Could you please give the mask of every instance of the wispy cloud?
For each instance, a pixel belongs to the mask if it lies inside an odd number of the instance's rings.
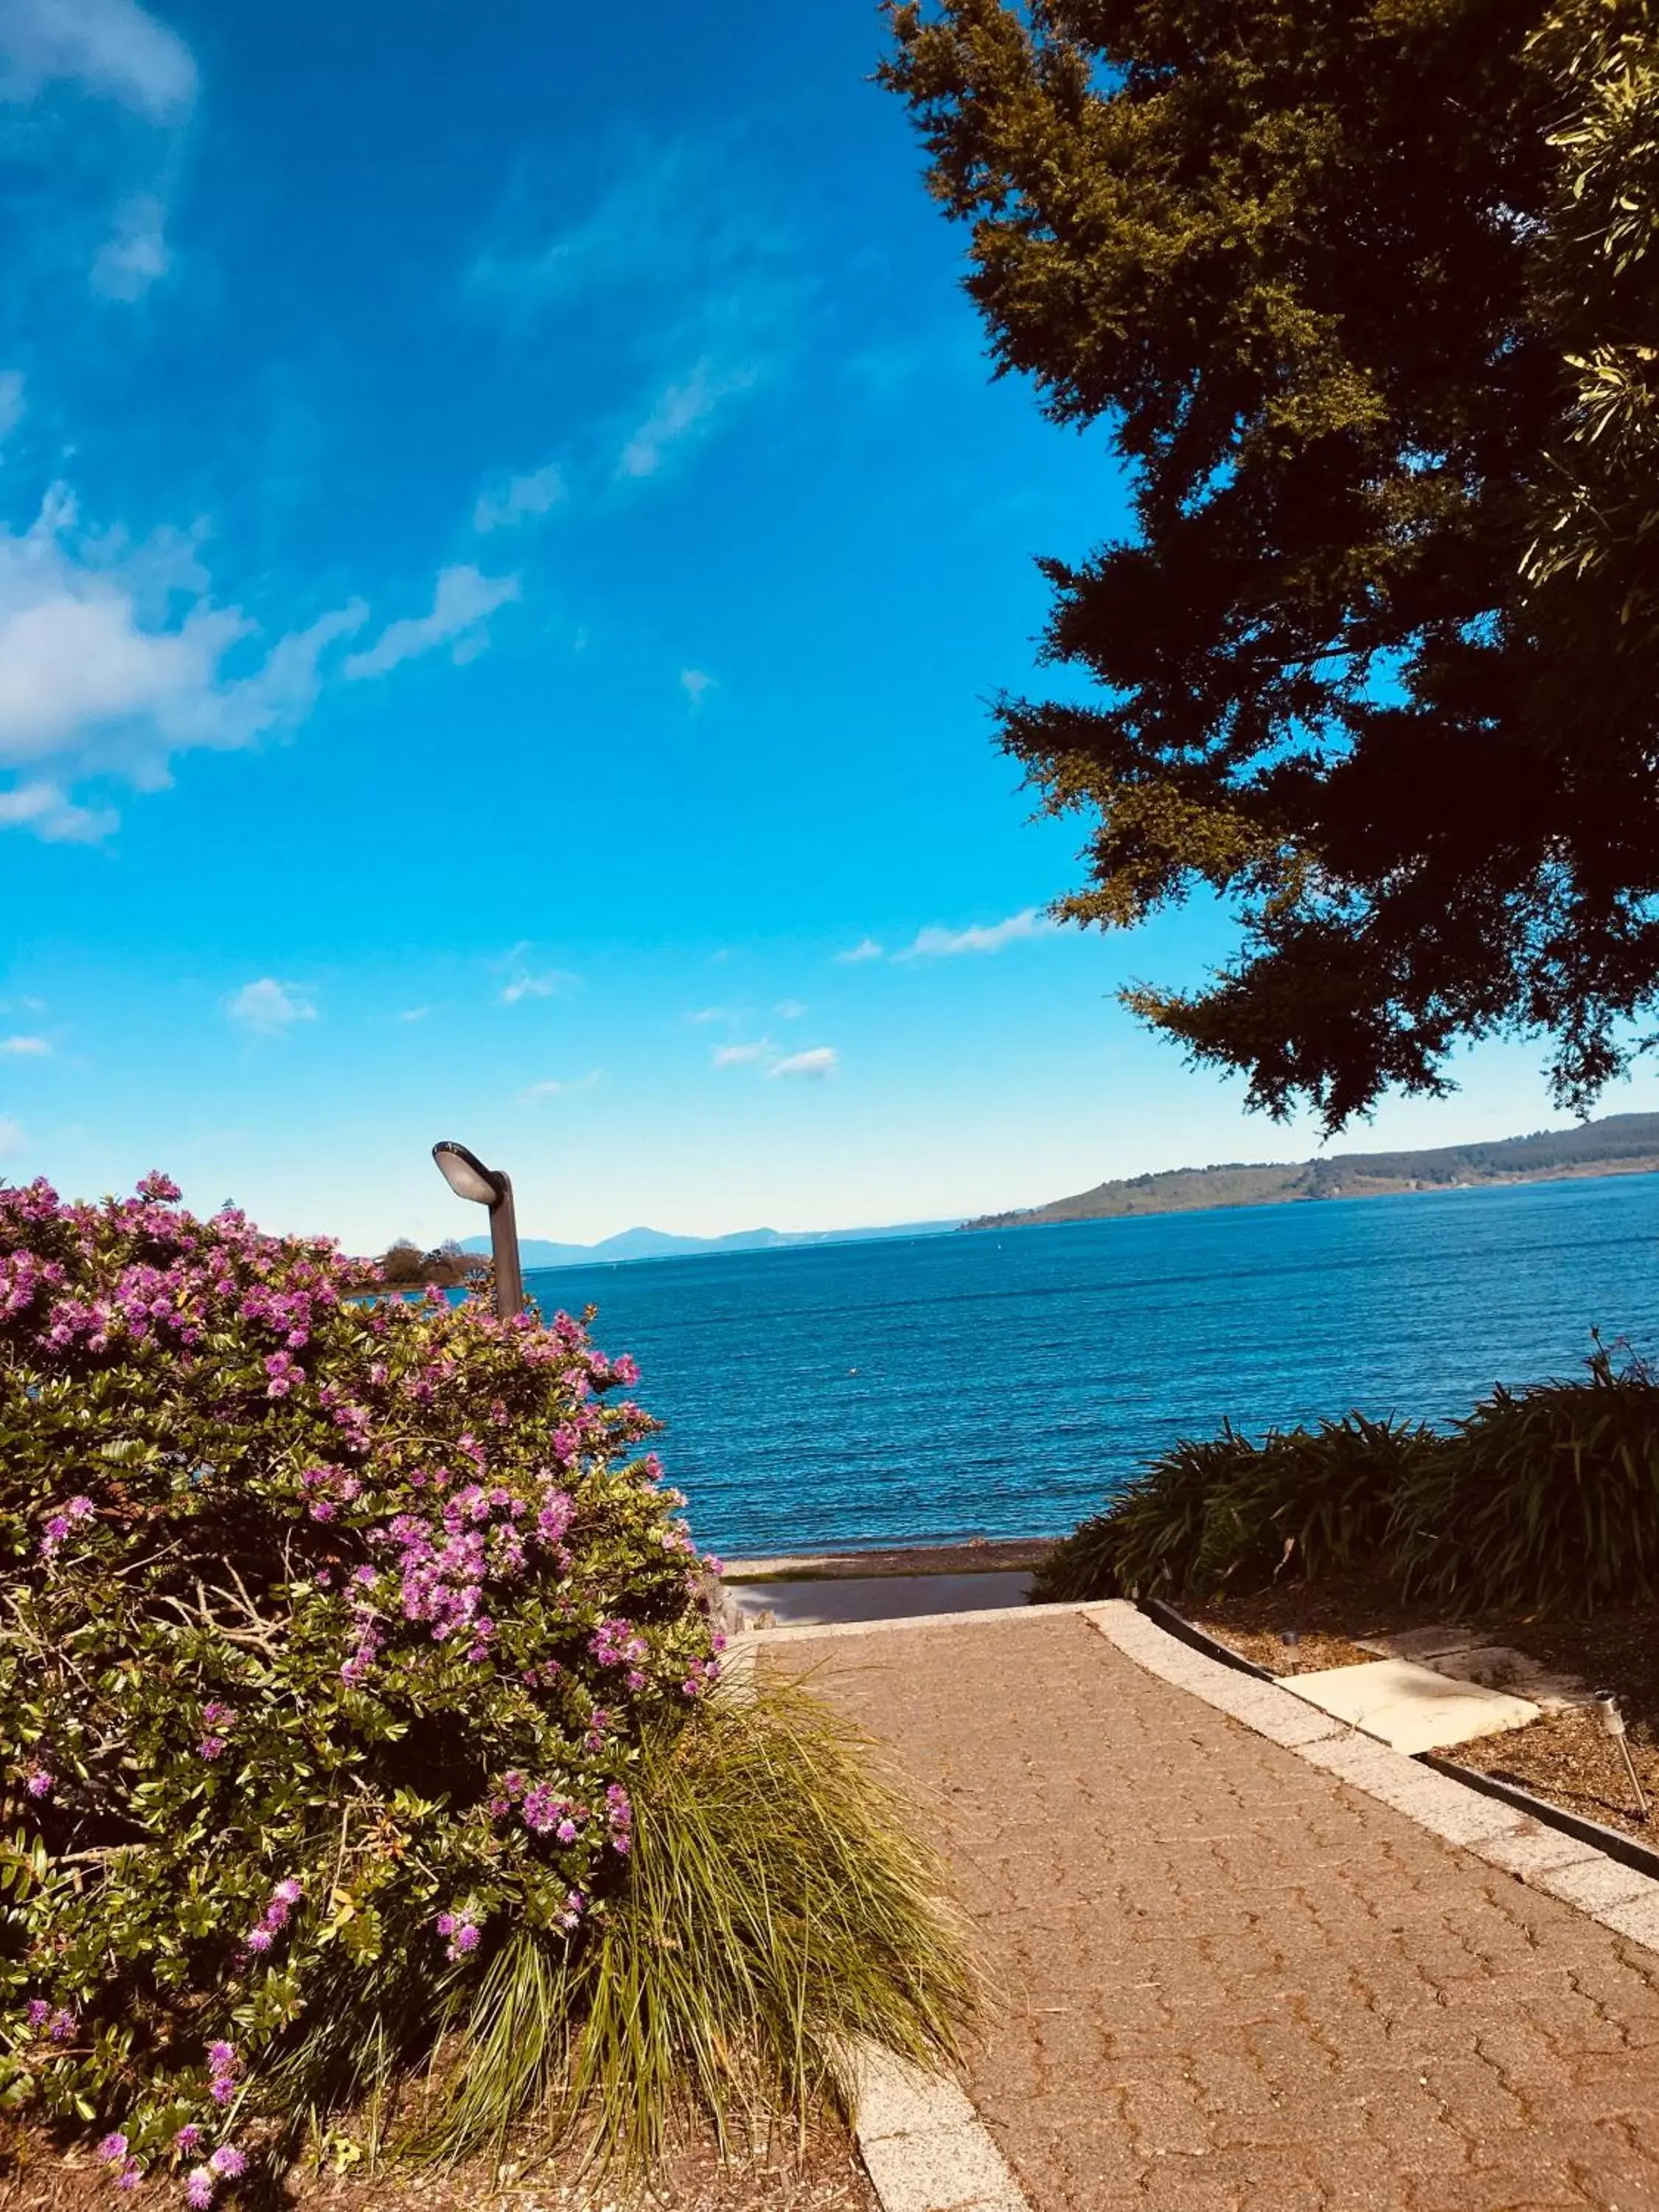
[[[498,1003],[507,1006],[552,998],[580,987],[580,977],[573,972],[543,963],[533,944],[526,940],[515,945],[500,959],[490,963],[507,978],[498,994]]]
[[[836,954],[834,957],[836,963],[842,964],[851,964],[881,959],[885,957],[884,948],[880,943],[866,935],[858,945]]]
[[[773,1010],[781,1019],[793,1020],[803,1018],[809,1010],[805,1003],[794,999],[787,999],[777,1003]]]
[[[825,1046],[809,1049],[779,1060],[768,1070],[769,1078],[822,1079],[835,1074],[838,1068],[840,1057],[835,1048]]]
[[[682,1018],[693,1024],[710,1024],[726,1022],[735,1022],[744,1018],[743,1010],[722,1006],[711,1006],[687,1012]]]
[[[512,1006],[526,1000],[541,1000],[556,996],[574,987],[580,979],[568,971],[555,970],[519,975],[505,985],[499,994],[501,1003]]]
[[[25,377],[20,370],[0,372],[0,442],[3,442],[17,427],[25,414]]]
[[[679,684],[687,695],[694,709],[701,706],[707,693],[717,686],[716,678],[696,668],[685,668],[679,672]]]
[[[278,639],[246,674],[226,675],[223,665],[234,649],[245,657],[259,626],[238,607],[216,604],[192,540],[163,531],[134,545],[120,533],[82,530],[72,495],[60,485],[49,494],[35,522],[19,534],[0,528],[0,770],[15,780],[0,792],[0,823],[22,824],[47,838],[86,840],[106,834],[118,818],[109,805],[81,804],[74,788],[88,779],[115,777],[140,790],[165,788],[173,756],[194,748],[237,749],[305,719],[318,695],[323,655],[365,619],[363,603],[355,600]]]
[[[223,1001],[227,1019],[252,1034],[276,1037],[286,1035],[296,1024],[317,1019],[317,1007],[307,994],[310,987],[266,977],[246,984]]]
[[[551,1079],[532,1085],[519,1095],[518,1103],[534,1104],[573,1093],[585,1091],[594,1088],[601,1079],[603,1072],[596,1068],[580,1079]]]
[[[533,471],[508,478],[501,486],[481,495],[475,507],[473,524],[475,532],[481,535],[540,518],[547,514],[566,497],[566,487],[561,470],[550,463]]]
[[[53,1048],[49,1041],[39,1035],[16,1035],[0,1040],[0,1055],[18,1058],[40,1058],[52,1055]]]
[[[167,210],[161,199],[152,192],[131,194],[117,210],[112,233],[94,256],[90,272],[93,289],[106,298],[129,303],[138,301],[172,267],[172,255],[165,236]]]
[[[618,459],[617,472],[620,477],[638,479],[655,475],[674,447],[705,433],[723,402],[749,390],[759,380],[759,367],[751,363],[723,367],[706,357],[696,362],[688,374],[670,382],[656,398],[646,417],[626,441]]]
[[[108,235],[94,248],[83,220],[70,216],[54,240],[39,234],[34,247],[65,270],[78,264],[104,299],[129,302],[138,300],[172,264],[165,234],[168,197],[182,171],[179,147],[198,94],[198,70],[190,49],[174,32],[133,0],[0,0],[0,104],[36,106],[42,131],[58,134],[58,171],[85,181],[99,201],[111,195]],[[112,103],[145,126],[137,131],[124,119],[88,131],[77,111],[71,118],[49,94],[59,86],[84,99]],[[63,135],[73,131],[72,149]]]
[[[26,1149],[25,1132],[16,1121],[9,1117],[0,1116],[0,1158],[15,1158]]]
[[[0,100],[28,101],[55,79],[74,82],[90,93],[112,99],[160,124],[178,123],[189,112],[196,98],[198,76],[191,50],[173,31],[131,0],[5,0],[0,9]]]
[[[522,167],[470,266],[467,290],[519,331],[580,316],[582,345],[591,357],[607,359],[617,389],[635,392],[632,422],[612,448],[617,479],[645,481],[708,433],[731,405],[774,377],[793,348],[805,289],[794,246],[767,214],[764,187],[728,145],[687,142],[650,149],[631,144],[619,149],[611,179],[582,203],[580,184],[528,162]]]
[[[400,1011],[395,1018],[399,1024],[410,1024],[418,1023],[426,1019],[437,1010],[435,1005],[425,1004]]]
[[[376,677],[453,641],[452,656],[459,661],[473,657],[488,642],[485,626],[489,617],[502,605],[520,597],[519,576],[486,577],[469,563],[441,569],[436,579],[431,612],[421,617],[399,618],[388,625],[371,647],[346,659],[342,673],[349,680]]]
[[[933,958],[996,952],[1010,943],[1054,934],[1057,924],[1036,907],[1029,908],[992,925],[975,925],[956,931],[936,926],[922,928],[911,945],[893,956],[896,959]]]
[[[732,1044],[714,1048],[711,1054],[711,1064],[716,1068],[751,1063],[765,1057],[773,1049],[769,1040]]]

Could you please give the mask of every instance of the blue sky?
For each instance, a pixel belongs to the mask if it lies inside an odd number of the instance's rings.
[[[1191,977],[1226,947],[1216,916],[1195,911],[1110,942],[1048,929],[1041,908],[1075,878],[1074,828],[1039,823],[988,736],[988,696],[1029,683],[1045,596],[1031,556],[1079,554],[1121,516],[1120,486],[1103,441],[1044,425],[1024,389],[989,382],[952,235],[926,198],[903,113],[869,83],[881,26],[862,3],[596,10],[523,0],[380,8],[0,0],[0,191],[9,277],[0,308],[0,1171],[95,1193],[166,1164],[198,1203],[233,1196],[274,1226],[327,1228],[356,1246],[473,1231],[427,1159],[434,1138],[457,1135],[513,1170],[528,1232],[590,1239],[640,1221],[687,1231],[874,1223],[1035,1202],[1114,1174],[1209,1158],[1300,1156],[1314,1139],[1243,1115],[1238,1086],[1192,1073],[1111,1002],[1126,977]],[[1388,1108],[1352,1141],[1449,1141],[1550,1120],[1531,1050],[1477,1053],[1455,1102]],[[1659,1103],[1647,1076],[1608,1104]]]

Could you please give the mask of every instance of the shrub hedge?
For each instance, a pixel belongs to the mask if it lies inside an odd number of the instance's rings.
[[[604,1358],[571,1318],[497,1320],[483,1301],[364,1302],[362,1272],[325,1243],[261,1236],[235,1211],[195,1219],[159,1175],[127,1200],[70,1206],[42,1182],[0,1195],[0,2106],[92,2131],[120,2189],[169,2174],[198,2207],[289,2143],[300,2116],[338,2108],[428,2052],[501,1954],[528,1943],[556,1964],[612,1911],[633,1849],[635,1777],[648,1743],[659,1757],[716,1680],[719,1641],[696,1599],[703,1567],[644,1441],[653,1424],[618,1392],[635,1379],[631,1362]]]
[[[1583,1614],[1613,1603],[1659,1601],[1659,1382],[1640,1360],[1617,1363],[1599,1341],[1584,1376],[1510,1391],[1501,1386],[1449,1431],[1353,1414],[1313,1428],[1271,1432],[1256,1443],[1226,1425],[1214,1440],[1176,1443],[1059,1545],[1034,1578],[1033,1600],[1083,1600],[1114,1595],[1197,1600],[1262,1589],[1279,1579],[1316,1580],[1361,1568],[1382,1569],[1401,1586],[1467,1606],[1529,1607]]]

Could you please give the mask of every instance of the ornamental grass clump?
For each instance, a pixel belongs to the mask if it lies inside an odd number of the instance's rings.
[[[1632,1358],[1617,1364],[1611,1350],[1598,1343],[1585,1379],[1547,1381],[1514,1393],[1500,1386],[1461,1423],[1443,1449],[1413,1467],[1400,1490],[1391,1534],[1398,1569],[1407,1589],[1449,1602],[1587,1615],[1613,1605],[1659,1601],[1659,1382],[1645,1362]]]
[[[1104,1513],[1088,1519],[1056,1547],[1035,1575],[1030,1595],[1036,1601],[1084,1601],[1110,1596],[1198,1598],[1259,1590],[1280,1577],[1311,1581],[1373,1564],[1386,1547],[1402,1486],[1411,1475],[1437,1462],[1447,1444],[1425,1426],[1352,1414],[1310,1429],[1274,1430],[1255,1443],[1226,1424],[1215,1439],[1180,1441],[1135,1476]]]
[[[570,1318],[497,1320],[484,1301],[365,1302],[363,1272],[326,1243],[261,1236],[235,1210],[194,1219],[155,1175],[129,1200],[66,1205],[43,1182],[0,1195],[0,2103],[11,2115],[84,2132],[121,2191],[154,2182],[199,2209],[287,2154],[301,2125],[396,2082],[419,2060],[448,2065],[444,2037],[508,1960],[567,1978],[626,1896],[640,1775],[665,1759],[717,1679],[719,1641],[697,1600],[702,1563],[643,1442],[653,1424],[616,1391],[635,1380],[631,1362],[604,1358]]]

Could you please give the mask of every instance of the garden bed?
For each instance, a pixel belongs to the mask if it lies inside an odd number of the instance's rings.
[[[527,2139],[499,2166],[484,2156],[413,2174],[301,2165],[291,2170],[270,2212],[878,2212],[877,2198],[844,2124],[825,2116],[799,2145],[792,2130],[723,2164],[708,2131],[686,2132],[672,2148],[652,2189],[625,2185],[617,2175],[584,2177],[574,2150],[545,2157]],[[31,2154],[0,2174],[0,2212],[109,2212],[112,2197],[106,2167],[82,2152],[67,2162],[49,2147],[35,2143]]]
[[[1194,1623],[1243,1656],[1280,1675],[1363,1662],[1374,1657],[1349,1639],[1425,1626],[1445,1616],[1445,1608],[1407,1603],[1376,1579],[1346,1578],[1315,1587],[1291,1586],[1254,1597],[1213,1601],[1193,1610]],[[1617,1694],[1626,1719],[1632,1760],[1649,1800],[1659,1809],[1659,1607],[1616,1608],[1583,1621],[1498,1613],[1461,1616],[1493,1644],[1517,1648],[1550,1669],[1577,1675],[1595,1690]],[[1620,1752],[1595,1711],[1571,1711],[1458,1747],[1457,1761],[1518,1785],[1562,1808],[1659,1847],[1659,1817],[1645,1820],[1638,1811]],[[1293,1655],[1279,1638],[1287,1627],[1299,1632]]]

